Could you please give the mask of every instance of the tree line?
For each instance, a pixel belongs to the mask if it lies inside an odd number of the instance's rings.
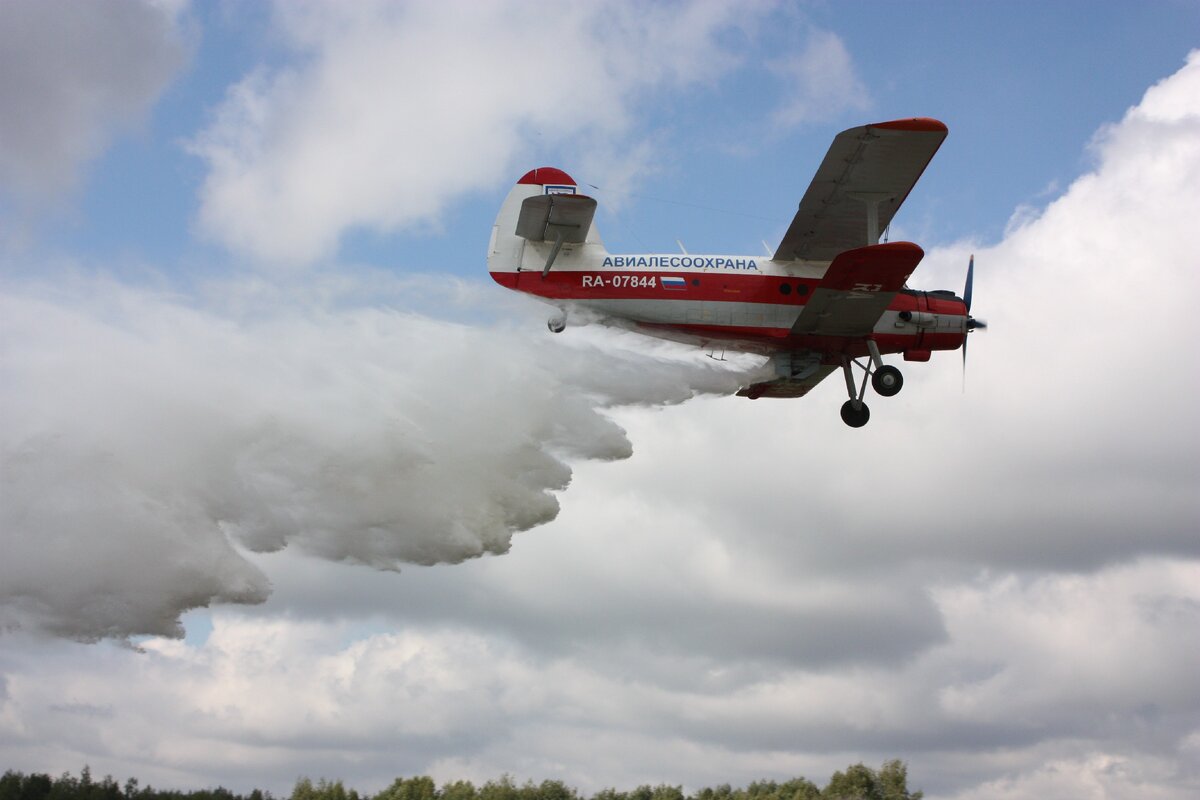
[[[859,763],[835,773],[823,789],[802,776],[785,782],[756,781],[741,789],[724,784],[685,794],[680,785],[642,785],[628,792],[607,788],[587,797],[558,780],[518,784],[508,775],[476,787],[469,781],[453,781],[437,786],[431,777],[397,778],[390,786],[373,795],[346,788],[341,780],[299,778],[287,800],[921,800],[922,792],[907,789],[907,766],[899,760],[890,760],[876,770]],[[56,778],[40,773],[27,774],[9,770],[0,779],[0,800],[278,800],[270,792],[255,789],[244,795],[221,787],[186,791],[155,789],[131,777],[122,784],[109,776],[96,780],[85,766],[78,777],[65,773]]]

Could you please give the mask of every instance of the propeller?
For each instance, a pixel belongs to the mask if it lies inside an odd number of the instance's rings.
[[[966,326],[968,334],[974,330],[986,330],[988,326],[985,320],[977,319],[970,315],[972,303],[973,286],[974,257],[972,253],[970,257],[963,297],[967,312],[967,321]],[[965,392],[965,376],[968,340],[965,336],[962,347],[963,353],[963,383]]]
[[[981,329],[986,329],[987,325],[986,321],[969,316],[972,304],[974,257],[972,253],[969,262],[966,283],[963,297],[968,315],[967,326],[968,330]]]

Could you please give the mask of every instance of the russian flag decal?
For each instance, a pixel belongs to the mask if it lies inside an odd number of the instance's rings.
[[[682,277],[663,276],[661,280],[663,287],[667,289],[675,289],[677,290],[686,288],[686,280]]]

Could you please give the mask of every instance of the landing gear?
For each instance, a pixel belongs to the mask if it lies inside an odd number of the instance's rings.
[[[868,406],[860,401],[852,400],[848,400],[841,406],[841,418],[848,426],[856,428],[862,427],[869,421],[870,413]],[[857,401],[857,409],[855,406]]]
[[[895,396],[901,389],[903,385],[903,376],[897,368],[889,365],[885,365],[874,370],[871,380],[872,386],[876,393],[885,397]]]
[[[560,315],[549,318],[547,322],[548,329],[553,333],[560,333],[564,331],[566,326],[566,319],[565,315]]]
[[[850,399],[844,403],[841,409],[841,416],[844,422],[851,427],[858,428],[864,426],[869,419],[870,415],[869,409],[862,399],[865,394],[868,376],[870,375],[870,370],[847,356],[843,355],[842,360],[843,370]],[[864,374],[861,387],[856,387],[851,367],[852,363],[857,365],[864,370]]]
[[[881,354],[876,343],[868,338],[867,345],[870,355],[870,364],[864,364],[845,355],[841,357],[849,399],[841,408],[841,417],[848,426],[856,428],[862,427],[869,421],[870,415],[869,407],[863,402],[869,378],[873,389],[881,396],[888,397],[896,395],[903,387],[903,376],[897,368],[882,363]],[[852,369],[852,365],[864,370],[861,384],[856,385]]]

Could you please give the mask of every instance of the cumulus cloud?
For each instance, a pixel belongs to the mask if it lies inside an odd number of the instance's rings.
[[[1200,291],[1195,237],[1183,221],[1200,212],[1194,187],[1200,179],[1200,52],[1092,142],[1097,165],[1038,213],[1028,216],[992,248],[968,244],[932,249],[913,281],[927,288],[960,288],[969,251],[977,252],[975,311],[993,324],[989,333],[972,336],[970,381],[962,394],[957,354],[904,368],[909,383],[896,399],[871,398],[873,417],[864,437],[843,429],[835,416],[845,390],[833,379],[796,404],[702,401],[651,419],[635,412],[619,419],[646,457],[623,466],[619,493],[652,485],[655,520],[674,520],[714,556],[687,569],[719,585],[746,629],[775,611],[777,636],[796,643],[783,668],[765,669],[773,653],[747,643],[702,600],[694,604],[713,642],[737,643],[730,653],[755,653],[739,673],[738,708],[714,717],[727,697],[685,707],[698,718],[687,737],[754,755],[849,752],[872,761],[900,752],[911,760],[917,785],[947,796],[1095,791],[1120,796],[1188,797],[1196,793],[1195,756],[1200,704],[1192,678],[1200,504],[1192,487],[1200,470],[1200,430],[1191,422],[1200,376],[1177,365],[1188,347],[1191,303]],[[934,604],[933,625],[911,627],[901,639],[901,666],[884,671],[888,647],[856,653],[855,642],[875,635],[856,621],[834,624],[865,588],[878,594],[864,604],[916,621],[930,613],[921,595]],[[628,625],[649,626],[654,651],[707,652],[685,623],[658,624],[653,614],[627,612]],[[843,634],[821,645],[842,652],[834,670],[809,650],[814,616]],[[761,585],[764,610],[742,593]],[[728,670],[728,659],[700,664]]]
[[[3,297],[3,340],[12,344],[3,363],[3,460],[7,496],[0,522],[7,556],[0,570],[4,620],[79,638],[177,632],[180,611],[212,602],[258,602],[270,588],[262,574],[238,555],[234,545],[263,553],[293,545],[325,558],[391,570],[403,563],[431,564],[508,551],[513,533],[553,520],[559,507],[553,492],[566,488],[572,474],[565,459],[619,459],[631,454],[630,442],[599,409],[614,402],[677,402],[699,389],[732,391],[739,378],[701,365],[572,348],[498,329],[471,328],[382,308],[251,311],[237,319],[170,297],[97,280],[54,292],[18,286]]]
[[[84,742],[102,733],[117,744],[94,768],[138,775],[157,782],[211,776],[213,748],[222,755],[222,783],[286,791],[297,772],[348,778],[361,790],[376,790],[400,774],[432,773],[438,780],[494,778],[506,771],[538,779],[561,778],[587,791],[674,779],[692,787],[800,774],[819,780],[860,757],[876,762],[901,753],[912,761],[914,785],[942,797],[1020,796],[1020,789],[1098,786],[1117,796],[1190,797],[1198,777],[1181,768],[1195,749],[1194,725],[1200,697],[1189,670],[1200,632],[1198,566],[1148,560],[1086,576],[987,577],[936,589],[932,600],[948,624],[949,638],[900,663],[823,667],[804,658],[770,668],[738,662],[748,654],[731,641],[724,653],[667,655],[644,640],[632,650],[598,643],[569,607],[559,612],[574,622],[574,657],[546,656],[476,620],[421,621],[405,610],[419,595],[395,595],[396,613],[406,623],[390,632],[344,620],[265,619],[224,611],[203,645],[150,639],[141,652],[93,647],[96,671],[79,671],[73,645],[49,645],[38,657],[8,655],[9,690],[0,727],[15,751],[50,737],[69,719],[73,738]],[[476,565],[458,592],[481,580],[474,611],[510,605],[522,577],[545,578],[567,562],[544,562],[539,572],[512,558]],[[600,548],[613,534],[598,528],[576,536],[576,543]],[[729,580],[694,592],[700,605],[712,600],[731,584]],[[606,501],[594,496],[578,509],[577,518],[601,511]],[[352,594],[344,569],[333,576],[316,577]],[[746,620],[754,604],[726,597]],[[684,622],[709,612],[704,606],[677,614]],[[723,537],[709,526],[692,531],[704,540]],[[563,597],[553,585],[541,594],[545,605]],[[104,679],[96,674],[136,675],[136,681]],[[779,637],[803,635],[779,625]],[[770,591],[786,593],[786,585],[772,581]]]
[[[288,3],[277,4],[275,16],[281,39],[299,56],[300,66],[259,69],[231,89],[211,126],[196,137],[191,147],[210,168],[202,190],[199,226],[208,236],[234,249],[277,262],[305,262],[333,251],[342,233],[356,226],[381,231],[434,225],[450,201],[511,179],[518,155],[529,157],[527,141],[536,134],[545,150],[565,146],[580,154],[633,150],[645,161],[644,141],[629,141],[638,101],[654,90],[710,81],[737,62],[721,35],[762,13],[762,7],[705,2],[647,6],[643,3],[559,3],[551,14],[524,2],[457,3]],[[622,172],[618,159],[604,159],[616,174]]]
[[[44,202],[72,189],[84,164],[102,152],[116,134],[138,123],[184,61],[185,47],[177,23],[179,10],[170,4],[121,0],[86,1],[62,0],[14,0],[0,5],[0,191],[24,202]]]
[[[537,556],[474,563],[460,580],[424,570],[387,589],[374,579],[346,593],[336,577],[284,570],[275,601],[303,616],[387,618],[404,628],[486,630],[492,642],[521,643],[513,659],[540,665],[522,680],[560,690],[551,704],[482,741],[459,737],[459,749],[431,763],[451,773],[485,777],[519,764],[531,775],[630,784],[667,780],[703,783],[826,773],[856,759],[908,758],[915,785],[947,798],[1038,792],[1181,798],[1195,796],[1200,700],[1193,677],[1197,620],[1197,428],[1189,423],[1197,376],[1176,366],[1188,339],[1189,304],[1197,293],[1196,244],[1186,225],[1200,168],[1200,96],[1191,91],[1200,59],[1195,55],[1093,143],[1097,166],[993,247],[977,247],[976,311],[993,323],[989,333],[972,336],[970,381],[963,395],[957,354],[905,368],[909,385],[896,399],[872,398],[873,420],[865,431],[847,431],[835,415],[844,390],[834,379],[797,403],[703,398],[659,414],[633,409],[615,412],[640,454],[613,471],[582,463],[580,491],[538,542]],[[960,287],[970,244],[932,249],[916,277],[924,287]]]
[[[771,473],[741,495],[757,507],[756,536],[745,543],[787,563],[823,563],[834,569],[870,563],[883,570],[898,560],[922,557],[1002,569],[1089,570],[1146,554],[1197,557],[1200,547],[1195,532],[1200,506],[1191,486],[1199,468],[1200,428],[1191,423],[1200,373],[1178,366],[1187,353],[1192,301],[1200,292],[1196,239],[1184,221],[1200,210],[1194,186],[1200,184],[1200,106],[1192,89],[1200,58],[1195,52],[1180,72],[1156,86],[1119,122],[1101,132],[1091,146],[1098,165],[993,247],[964,243],[931,249],[911,282],[920,287],[961,289],[968,255],[976,252],[975,313],[989,321],[992,329],[972,335],[965,395],[957,353],[925,365],[901,363],[908,384],[896,398],[869,398],[873,413],[867,437],[846,437],[835,419],[845,391],[835,375],[797,405],[699,406],[659,423],[672,429],[691,458],[680,465],[680,482],[663,492],[737,526],[745,506],[728,502],[726,480],[699,458],[709,443],[686,438],[687,429],[718,424],[745,432],[722,443],[726,459],[776,464],[804,496],[799,509],[769,500],[790,488]],[[806,454],[834,452],[857,467],[826,476]],[[793,430],[803,428],[803,441],[766,437],[766,430]],[[796,536],[797,514],[808,531],[836,530],[835,536]]]
[[[857,74],[851,57],[840,37],[829,31],[812,30],[803,48],[795,53],[775,60],[769,64],[771,70],[785,87],[782,97],[771,116],[771,124],[776,132],[784,132],[804,123],[834,119],[848,110],[863,110],[868,106],[869,93]]]
[[[560,777],[585,789],[667,781],[698,785],[804,774],[817,780],[852,761],[906,757],[914,785],[937,797],[1064,795],[1193,798],[1199,791],[1200,696],[1193,676],[1200,608],[1195,480],[1200,448],[1191,408],[1199,379],[1186,365],[1191,304],[1200,289],[1192,231],[1200,179],[1200,53],[1092,143],[1097,165],[1042,210],[1021,216],[996,247],[977,247],[976,310],[993,328],[972,338],[970,384],[962,395],[956,354],[906,368],[906,391],[874,404],[870,427],[850,432],[836,419],[843,389],[833,378],[799,403],[702,398],[668,409],[597,409],[617,398],[681,399],[714,378],[685,366],[677,379],[664,365],[535,343],[505,329],[446,325],[372,306],[239,315],[197,309],[142,293],[92,290],[57,299],[21,290],[4,310],[5,336],[5,446],[20,470],[43,441],[63,455],[39,463],[72,465],[100,452],[121,509],[153,513],[145,498],[182,497],[230,542],[286,553],[242,558],[269,570],[276,589],[263,606],[216,613],[207,643],[148,641],[142,655],[101,645],[81,671],[78,646],[59,642],[6,649],[0,726],[9,750],[37,769],[61,769],[63,750],[97,769],[186,785],[219,781],[285,791],[298,771],[344,778],[371,789],[404,772],[448,778]],[[387,568],[415,554],[486,552],[485,538],[374,537],[363,525],[396,513],[388,498],[412,474],[423,492],[458,490],[503,523],[514,497],[544,511],[569,462],[577,481],[557,519],[517,539],[522,558],[476,559],[395,576],[301,557],[303,551]],[[961,287],[969,243],[931,250],[916,277],[923,287]],[[505,422],[500,432],[474,427],[471,412]],[[215,563],[225,546],[209,531],[205,551]],[[617,465],[596,463],[626,453],[633,440],[639,455]],[[244,583],[217,586],[231,595],[256,585],[248,571]],[[59,619],[75,619],[68,601],[55,599]],[[104,490],[67,480],[73,496]],[[465,447],[439,461],[439,441]],[[565,395],[589,395],[570,411]]]

